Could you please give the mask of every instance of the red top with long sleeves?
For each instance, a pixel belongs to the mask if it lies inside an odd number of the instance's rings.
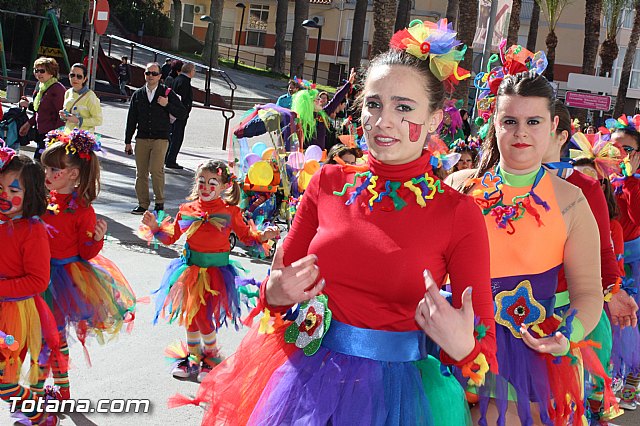
[[[173,235],[160,234],[156,235],[163,244],[171,244],[178,240],[184,231],[186,232],[190,224],[200,222],[193,219],[203,219],[201,224],[195,233],[191,234],[187,239],[190,249],[200,252],[211,253],[230,252],[229,235],[232,229],[241,241],[248,245],[260,243],[260,233],[251,230],[242,217],[242,211],[239,207],[225,203],[223,199],[219,198],[211,201],[203,201],[199,199],[181,205],[174,224]]]
[[[617,219],[613,219],[610,221],[611,233],[611,239],[613,243],[615,256],[616,256],[618,269],[618,275],[623,277],[625,276],[624,263],[624,242],[623,231],[622,227]]]
[[[2,248],[2,254],[0,258],[0,301],[4,298],[22,298],[40,294],[48,287],[50,275],[50,257],[48,236],[44,224],[32,219],[16,219],[0,223],[0,244]]]
[[[619,220],[623,230],[624,241],[626,242],[634,240],[640,236],[640,179],[633,177],[628,177],[622,182],[621,191],[616,197],[620,211]]]
[[[462,291],[468,286],[473,286],[473,306],[475,314],[489,329],[487,335],[469,356],[458,362],[463,364],[475,358],[481,349],[490,363],[495,353],[494,311],[490,285],[488,239],[482,216],[470,198],[442,184],[443,193],[438,193],[422,207],[416,201],[416,194],[401,184],[396,193],[407,205],[400,210],[395,210],[391,199],[385,197],[370,210],[368,204],[371,194],[365,189],[350,206],[345,204],[352,190],[339,197],[333,191],[341,191],[346,183],[354,182],[354,173],[345,171],[340,165],[326,165],[311,180],[298,210],[291,230],[284,242],[284,264],[288,265],[310,253],[317,255],[320,274],[327,281],[324,290],[335,319],[344,323],[363,328],[393,331],[419,330],[414,318],[417,305],[425,293],[423,270],[429,269],[437,283],[444,283],[446,276],[450,276],[454,307],[460,308]],[[404,165],[386,165],[369,157],[370,172],[377,177],[377,192],[384,192],[385,181],[402,182],[431,173],[430,154],[426,151],[419,159]],[[445,353],[440,355],[445,363],[454,363]],[[357,177],[356,188],[362,183],[364,177]],[[266,303],[264,292],[261,300]]]
[[[51,239],[50,238],[51,257],[55,259],[61,259],[79,255],[83,260],[89,260],[98,255],[103,246],[103,240],[95,241],[93,237],[97,220],[95,212],[91,205],[85,206],[73,199],[72,194],[61,194],[51,190],[48,211],[42,217],[43,221],[52,227],[50,231]]]
[[[600,240],[600,255],[602,282],[603,289],[616,282],[619,276],[618,266],[614,253],[611,240],[609,214],[606,199],[598,181],[574,169],[571,174],[565,180],[581,189],[597,222]],[[562,268],[559,274],[558,292],[567,290],[566,277]]]

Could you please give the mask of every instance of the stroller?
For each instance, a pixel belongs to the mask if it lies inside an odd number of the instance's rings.
[[[0,136],[5,142],[6,146],[19,152],[20,146],[25,146],[29,144],[29,134],[22,136],[19,135],[19,130],[22,125],[28,121],[28,117],[24,108],[17,107],[13,107],[6,112],[0,121]]]

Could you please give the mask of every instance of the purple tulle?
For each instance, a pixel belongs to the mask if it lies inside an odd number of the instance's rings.
[[[258,425],[292,424],[309,425],[381,425],[430,424],[430,412],[419,371],[413,363],[385,363],[337,353],[321,347],[315,355],[310,357],[299,351],[293,354],[287,362],[274,372],[251,416],[249,424]]]
[[[59,265],[51,264],[51,277],[50,284],[43,296],[52,309],[59,327],[63,327],[67,321],[74,323],[90,320],[92,318],[94,310],[92,306],[88,305],[78,290],[71,277],[65,268],[65,265]]]

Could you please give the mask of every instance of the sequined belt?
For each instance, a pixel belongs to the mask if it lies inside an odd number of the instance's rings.
[[[414,331],[398,332],[360,328],[340,322],[333,319],[329,328],[322,341],[322,346],[336,352],[377,361],[392,362],[408,362],[420,360],[425,358],[434,351],[435,345],[423,331]]]

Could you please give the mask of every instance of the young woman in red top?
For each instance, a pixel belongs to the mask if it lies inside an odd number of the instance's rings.
[[[482,218],[470,199],[446,187],[433,175],[431,154],[423,148],[441,120],[445,81],[455,70],[464,52],[453,49],[459,43],[445,21],[434,23],[414,21],[412,27],[401,32],[392,49],[371,61],[364,83],[362,117],[369,153],[367,166],[326,165],[310,181],[290,232],[274,259],[270,276],[261,287],[261,306],[266,315],[244,340],[235,355],[214,369],[204,380],[193,403],[209,404],[202,424],[281,424],[434,425],[467,424],[470,420],[463,390],[444,365],[457,365],[479,383],[490,368],[496,372],[493,312],[489,283],[487,240]],[[448,275],[452,286],[452,305],[439,292]],[[449,59],[447,74],[438,74],[437,61]]]
[[[20,371],[28,350],[33,365],[45,350],[43,343],[52,351],[51,355],[60,361],[58,336],[52,313],[40,294],[47,289],[49,282],[49,245],[46,228],[38,217],[46,212],[46,199],[44,183],[44,175],[40,166],[24,155],[15,155],[12,149],[0,148],[0,244],[3,249],[0,258],[0,399],[12,403],[19,413],[24,400],[36,401],[36,396],[30,389],[19,385]],[[21,412],[34,424],[45,424],[45,412]],[[30,383],[36,383],[38,368],[32,368],[29,379]],[[57,424],[56,416],[52,416],[49,424]]]
[[[63,355],[68,358],[69,351],[66,336],[67,325],[75,329],[78,340],[84,345],[86,338],[94,333],[99,342],[104,342],[104,335],[111,336],[118,334],[124,322],[132,322],[135,308],[135,296],[129,284],[115,264],[99,254],[103,246],[107,225],[103,219],[98,219],[91,203],[96,198],[99,191],[100,166],[95,151],[101,149],[93,135],[87,131],[75,129],[69,135],[59,132],[50,132],[47,136],[48,146],[42,154],[41,160],[45,170],[45,183],[50,192],[47,213],[42,217],[50,230],[51,268],[51,283],[44,296],[53,311],[60,335]],[[65,365],[43,363],[40,380],[34,389],[41,393],[48,373],[52,370],[55,385],[59,387],[59,399],[70,399],[68,370]]]
[[[187,350],[170,356],[179,358],[172,372],[173,377],[186,378],[194,374],[200,382],[213,367],[221,362],[217,342],[217,329],[229,319],[236,325],[240,315],[239,277],[235,262],[229,260],[229,234],[233,230],[239,239],[248,245],[255,245],[277,237],[280,232],[274,227],[269,227],[262,231],[255,231],[244,222],[241,209],[236,205],[239,201],[240,189],[223,161],[210,160],[198,166],[189,202],[181,205],[175,221],[171,222],[168,217],[158,223],[156,216],[147,210],[142,219],[143,229],[147,237],[155,237],[166,245],[174,244],[184,233],[187,238],[183,255],[171,262],[156,293],[155,323],[160,315],[168,317],[170,322],[177,320],[187,331]]]

